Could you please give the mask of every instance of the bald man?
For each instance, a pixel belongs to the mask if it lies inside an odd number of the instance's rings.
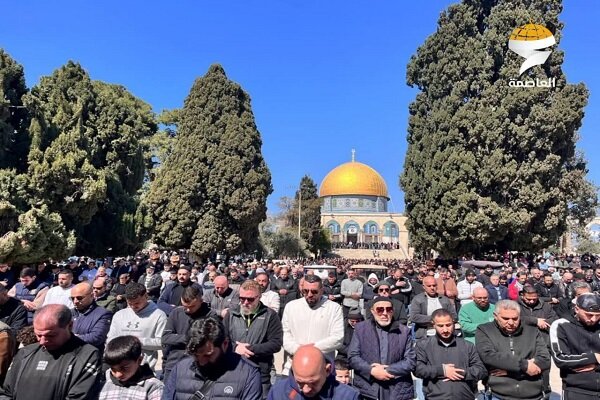
[[[410,308],[410,319],[414,324],[416,328],[415,337],[419,339],[429,335],[430,336],[436,335],[431,320],[432,311],[442,308],[446,309],[452,316],[454,321],[458,320],[454,302],[447,297],[437,293],[437,282],[433,276],[428,276],[423,279],[423,286],[424,292],[417,295],[413,298]]]
[[[477,288],[473,290],[472,298],[472,302],[462,306],[459,313],[459,322],[461,326],[463,334],[465,340],[475,344],[475,333],[479,325],[489,322],[494,320],[494,314],[495,306],[489,302],[489,292],[484,288]]]
[[[352,400],[359,399],[359,392],[355,389],[349,386],[336,381],[331,361],[327,360],[321,351],[312,345],[305,345],[299,347],[293,358],[292,365],[292,370],[287,378],[279,381],[273,386],[268,395],[268,400],[291,399],[313,399],[311,398],[338,400]]]
[[[74,286],[71,290],[71,299],[74,305],[73,316],[73,333],[85,342],[94,346],[103,354],[104,348],[111,322],[112,317],[112,313],[104,308],[97,305],[95,301],[91,284],[95,282],[95,280],[91,282],[83,282]]]
[[[86,343],[71,333],[72,325],[71,312],[65,305],[51,304],[41,308],[36,314],[33,323],[34,330],[39,342],[25,347],[18,352],[12,364],[0,393],[0,399],[26,400],[31,399],[41,400],[97,398],[99,391],[99,375],[101,357],[97,348]]]
[[[203,297],[204,302],[210,305],[211,309],[223,319],[230,309],[235,310],[239,310],[239,291],[230,287],[227,278],[224,276],[217,276],[214,280],[214,288],[206,292]]]

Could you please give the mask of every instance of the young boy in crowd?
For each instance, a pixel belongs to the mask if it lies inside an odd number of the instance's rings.
[[[160,400],[162,396],[164,385],[160,380],[156,378],[152,370],[147,364],[141,365],[143,359],[142,352],[142,345],[139,339],[134,336],[120,336],[111,340],[106,346],[104,357],[104,362],[111,368],[106,373],[106,382],[101,391],[99,398],[101,400]]]
[[[342,384],[351,385],[350,380],[350,372],[349,367],[347,362],[343,360],[335,360],[335,364],[336,380]]]

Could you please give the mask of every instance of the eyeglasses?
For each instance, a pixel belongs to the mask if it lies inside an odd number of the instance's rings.
[[[85,295],[79,296],[72,296],[70,297],[71,301],[76,301],[74,300],[81,301],[89,296],[89,294]]]
[[[314,295],[318,295],[320,291],[318,290],[320,289],[302,289],[302,291],[301,291],[303,295],[308,295],[310,293]]]
[[[378,292],[388,292],[391,290],[388,288],[382,288],[378,289]]]
[[[239,297],[240,303],[249,302],[253,302],[259,297],[243,297],[241,296]]]
[[[93,290],[98,290],[98,291],[103,289],[103,287],[92,287]]]
[[[388,314],[392,314],[393,312],[393,308],[391,307],[375,307],[374,311],[375,309],[376,314],[380,315],[384,314],[384,312]]]

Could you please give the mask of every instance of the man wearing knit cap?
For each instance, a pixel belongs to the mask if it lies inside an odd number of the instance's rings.
[[[336,356],[336,360],[348,361],[348,349],[352,339],[357,323],[362,322],[364,318],[359,309],[351,309],[348,314],[344,328],[344,338],[342,347],[338,349],[338,352]]]
[[[388,281],[382,280],[376,285],[374,289],[375,295],[374,299],[370,301],[367,305],[366,310],[366,319],[372,319],[371,305],[383,298],[388,298],[392,302],[394,310],[394,320],[406,325],[408,318],[405,305],[397,299],[390,297],[390,294],[392,289]]]

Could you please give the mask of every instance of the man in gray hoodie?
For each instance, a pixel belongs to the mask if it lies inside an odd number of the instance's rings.
[[[114,314],[107,338],[107,342],[118,336],[130,335],[135,336],[141,341],[144,359],[142,363],[147,363],[153,370],[156,365],[158,357],[158,352],[161,348],[161,339],[163,331],[167,321],[167,317],[165,313],[158,308],[155,303],[149,301],[145,286],[139,283],[133,282],[125,288],[125,296],[128,307]]]

